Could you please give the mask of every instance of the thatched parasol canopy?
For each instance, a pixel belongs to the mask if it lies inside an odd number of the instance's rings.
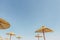
[[[4,19],[0,18],[0,29],[6,29],[10,27],[10,24],[6,21]]]
[[[52,32],[54,31],[49,28],[45,28],[47,27],[43,26],[41,28],[35,31],[36,32]]]
[[[15,36],[15,33],[13,32],[10,32],[5,34],[9,35],[14,36]]]
[[[15,37],[19,39],[23,37],[20,36]]]

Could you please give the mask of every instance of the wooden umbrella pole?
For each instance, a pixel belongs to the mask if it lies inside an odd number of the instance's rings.
[[[45,35],[45,33],[43,29],[43,34],[44,40],[46,40]]]
[[[19,38],[19,40],[20,40],[20,39]]]
[[[39,36],[38,39],[39,40]]]
[[[39,36],[39,34],[35,36],[38,40],[40,40],[38,39],[42,36]]]
[[[11,40],[11,34],[10,36],[10,40]]]
[[[20,38],[17,39],[20,40]]]

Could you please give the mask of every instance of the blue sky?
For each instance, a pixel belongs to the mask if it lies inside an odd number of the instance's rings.
[[[46,33],[46,37],[48,37],[45,39],[50,40],[55,40],[60,39],[59,34],[60,36],[60,31],[59,33],[60,27],[60,0],[0,0],[0,18],[2,18],[9,22],[11,25],[9,29],[4,30],[0,30],[0,35],[4,38],[8,37],[7,36],[6,34],[7,32],[11,32],[11,31],[15,33],[16,35],[20,35],[24,38],[21,38],[21,40],[37,40],[34,36],[36,35],[35,30],[36,30],[42,26],[43,25],[47,26],[47,27],[52,29],[55,31],[52,33]],[[17,40],[15,37],[13,39]],[[43,40],[43,38],[39,39],[42,40]]]

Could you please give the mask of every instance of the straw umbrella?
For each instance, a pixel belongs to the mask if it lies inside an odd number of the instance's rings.
[[[38,38],[38,40],[39,40],[40,37],[43,37],[38,34],[34,37]]]
[[[34,32],[42,32],[43,34],[44,40],[46,40],[45,36],[45,32],[52,32],[54,31],[49,28],[44,27],[46,26],[41,26],[43,27],[39,29]]]
[[[3,39],[0,35],[0,40],[4,40]]]
[[[0,18],[0,29],[6,29],[10,27],[10,24],[6,21],[4,19]]]
[[[20,40],[21,36],[19,36],[15,37],[19,40]]]
[[[9,35],[10,35],[10,40],[11,40],[11,36],[15,36],[15,33],[14,32],[10,32],[6,34]]]

